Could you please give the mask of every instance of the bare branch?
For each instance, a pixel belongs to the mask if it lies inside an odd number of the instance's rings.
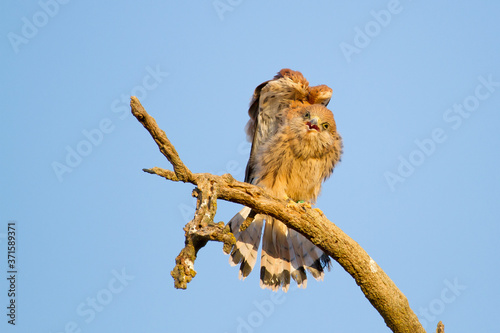
[[[149,115],[135,96],[131,96],[131,105],[132,113],[143,125],[149,132],[154,139],[163,155],[167,158],[172,165],[175,173],[179,180],[185,182],[192,182],[193,179],[191,171],[186,167],[180,158],[176,150],[167,137],[164,131],[159,128],[154,118]]]
[[[158,128],[154,119],[147,114],[136,98],[132,97],[132,112],[150,133],[162,152],[173,165],[175,172],[157,168],[143,170],[147,172],[156,174],[170,180],[189,182],[198,186],[194,193],[198,200],[195,218],[185,226],[186,245],[176,259],[176,265],[172,274],[177,288],[186,288],[187,283],[194,277],[194,261],[198,250],[205,245],[208,240],[215,240],[224,242],[224,249],[227,254],[235,240],[223,223],[216,224],[213,222],[217,198],[247,206],[258,213],[272,216],[303,235],[334,259],[353,277],[365,296],[381,315],[390,329],[394,332],[420,333],[425,332],[404,295],[371,257],[364,251],[362,247],[326,218],[324,214],[318,210],[309,208],[299,204],[291,204],[284,200],[274,197],[262,188],[250,184],[237,181],[229,174],[220,176],[204,173],[192,174],[183,164],[174,148],[163,131]]]
[[[213,221],[217,207],[217,195],[216,184],[209,180],[202,180],[193,192],[193,196],[197,197],[197,205],[194,218],[184,226],[185,236],[185,246],[176,258],[176,265],[170,275],[174,278],[174,287],[182,289],[186,289],[188,284],[196,274],[194,267],[196,256],[200,248],[204,247],[209,240],[222,242],[224,245],[223,249],[225,253],[229,253],[235,242],[234,236],[230,233],[229,228],[223,222],[215,223]]]
[[[151,174],[155,174],[162,177],[166,178],[167,180],[176,181],[180,181],[180,180],[173,171],[160,168],[156,167],[154,167],[150,169],[142,169],[143,171]]]

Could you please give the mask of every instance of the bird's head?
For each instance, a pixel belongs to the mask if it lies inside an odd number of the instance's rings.
[[[296,131],[307,133],[314,133],[319,134],[323,133],[327,134],[336,132],[336,124],[332,112],[324,106],[317,104],[312,105],[303,105],[299,107],[296,107],[289,111],[288,116],[290,126]]]
[[[320,156],[327,150],[338,144],[339,136],[336,131],[336,124],[332,112],[322,105],[318,104],[312,105],[304,105],[296,107],[289,111],[288,115],[288,122],[290,131],[297,140],[297,149],[301,151],[303,155],[312,156]]]

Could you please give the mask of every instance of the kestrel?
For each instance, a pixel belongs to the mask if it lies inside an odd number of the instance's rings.
[[[246,131],[248,138],[252,143],[250,157],[246,168],[245,181],[266,189],[276,196],[289,199],[294,202],[314,203],[319,195],[322,183],[330,176],[342,153],[342,140],[336,129],[336,124],[332,113],[327,107],[333,91],[325,85],[310,87],[308,81],[298,72],[283,68],[272,80],[264,82],[256,88],[250,103],[249,113],[250,119],[247,124]],[[249,215],[254,214],[249,207],[245,207],[228,222],[237,241],[230,256],[230,264],[234,266],[240,264],[240,279],[246,278],[252,270],[256,262],[259,245],[262,237],[260,281],[261,287],[277,290],[281,287],[284,291],[288,290],[291,276],[302,289],[307,286],[306,270],[310,272],[315,279],[322,280],[324,276],[324,268],[330,266],[330,258],[303,236],[272,217],[260,214],[253,217],[253,222],[244,230],[240,232],[240,227]]]

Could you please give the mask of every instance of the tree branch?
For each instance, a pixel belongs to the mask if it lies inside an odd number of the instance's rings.
[[[216,210],[217,199],[238,203],[249,207],[258,213],[272,216],[303,235],[334,259],[353,277],[365,296],[381,315],[390,329],[394,332],[420,333],[425,332],[411,308],[406,297],[371,257],[365,252],[363,248],[317,210],[308,208],[298,204],[291,205],[284,200],[274,197],[262,188],[246,183],[237,181],[229,174],[219,176],[206,173],[192,174],[179,157],[174,147],[152,117],[148,115],[136,97],[131,97],[132,112],[150,133],[162,152],[173,166],[174,172],[160,168],[142,169],[146,172],[158,175],[172,181],[190,182],[198,187],[192,192],[197,199],[197,207],[194,218],[184,228],[186,240],[184,248],[176,259],[176,265],[172,273],[176,287],[185,289],[195,274],[194,265],[197,251],[210,240],[224,242],[224,252],[229,253],[235,241],[234,237],[222,222],[215,224],[213,220]],[[440,332],[444,332],[444,326]]]
[[[439,321],[437,326],[436,333],[445,333],[444,328],[444,324],[440,321]]]
[[[157,144],[161,152],[168,160],[172,164],[177,180],[171,179],[175,181],[179,180],[185,182],[189,182],[193,183],[193,176],[191,172],[184,164],[180,158],[176,150],[167,137],[164,131],[159,128],[154,118],[149,115],[136,97],[131,97],[131,105],[132,113],[137,119],[149,132]]]

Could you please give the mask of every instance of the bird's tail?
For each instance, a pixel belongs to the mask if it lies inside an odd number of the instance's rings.
[[[257,254],[260,243],[263,223],[264,221],[264,216],[259,214],[254,217],[254,221],[243,231],[239,231],[241,226],[251,212],[251,208],[245,207],[234,216],[229,223],[232,232],[236,239],[236,243],[231,253],[229,260],[230,263],[233,267],[240,263],[239,279],[245,279],[250,274],[257,260]]]
[[[237,241],[229,260],[232,266],[240,264],[240,279],[244,279],[252,270],[256,262],[258,249],[260,244],[263,225],[265,224],[262,240],[262,247],[260,277],[260,284],[262,288],[266,288],[276,291],[281,287],[284,291],[288,290],[290,283],[290,277],[297,282],[299,287],[306,288],[307,284],[306,269],[316,280],[323,280],[325,267],[330,268],[330,258],[311,242],[299,233],[287,227],[280,221],[268,216],[257,214],[248,228],[240,232],[240,227],[250,213],[251,209],[245,206],[230,222],[231,229]]]

